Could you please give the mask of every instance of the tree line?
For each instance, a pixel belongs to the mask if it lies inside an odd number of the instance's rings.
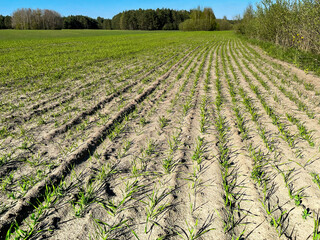
[[[202,11],[199,6],[197,9],[191,10],[190,17],[191,18],[187,20],[180,24],[180,30],[187,31],[210,31],[217,30],[217,24],[215,14],[214,14],[212,9],[210,8],[204,8]]]
[[[249,37],[271,42],[288,48],[295,48],[319,54],[320,52],[320,1],[316,0],[262,0],[255,8],[251,5],[249,5],[244,13],[241,23],[237,25],[237,31]]]
[[[112,25],[113,29],[130,30],[179,30],[179,24],[189,18],[189,12],[184,10],[179,11],[175,10],[167,9],[158,9],[154,10],[150,9],[144,10],[141,9],[137,10],[133,10],[125,11],[116,15],[112,19]]]
[[[35,10],[28,8],[29,9],[25,8],[26,9],[19,9],[13,12],[11,21],[12,25],[12,28],[17,29],[50,29],[52,30],[57,29],[61,29],[62,27],[62,19],[61,15],[57,12],[52,10],[44,9],[45,10],[39,9],[35,9]]]
[[[58,12],[51,10],[43,9],[45,10],[38,9],[22,8],[13,12],[12,16],[4,16],[0,15],[0,29],[7,29],[11,28],[16,29],[96,29],[119,30],[181,30],[185,31],[202,30],[206,31],[215,30],[228,30],[232,29],[232,23],[225,17],[222,19],[216,19],[212,9],[210,8],[206,8],[202,10],[199,8],[188,11],[184,10],[160,9],[155,10],[151,9],[144,10],[142,9],[125,11],[115,15],[112,19],[107,19],[99,17],[96,19],[86,16],[80,15],[71,15],[63,18]]]
[[[12,28],[12,17],[10,16],[4,16],[0,15],[0,29],[8,29]]]

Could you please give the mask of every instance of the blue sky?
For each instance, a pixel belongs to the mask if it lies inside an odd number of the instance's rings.
[[[150,8],[154,9],[159,8],[184,9],[189,10],[198,6],[205,7],[211,7],[213,10],[217,18],[222,18],[225,14],[229,20],[238,14],[242,14],[249,3],[254,4],[259,0],[210,0],[200,0],[196,1],[192,0],[121,0],[44,0],[15,0],[7,1],[3,0],[1,4],[0,11],[0,15],[11,15],[13,11],[19,8],[36,8],[45,9],[43,8],[54,10],[64,16],[71,15],[86,15],[95,18],[99,16],[106,18],[111,18],[116,14],[125,10],[136,9],[140,8],[145,9]]]

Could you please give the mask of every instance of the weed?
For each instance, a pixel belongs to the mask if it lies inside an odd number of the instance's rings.
[[[184,105],[183,106],[183,113],[185,117],[190,109],[191,109],[192,105],[190,100],[188,99]]]
[[[197,140],[196,146],[192,156],[192,160],[196,161],[199,165],[201,164],[202,160],[202,156],[204,151],[203,146],[204,142],[204,138],[198,137]]]
[[[300,206],[302,202],[302,198],[303,198],[301,195],[297,194],[294,196],[295,205],[298,206]]]
[[[311,173],[311,175],[313,178],[313,182],[316,183],[319,188],[320,188],[320,179],[319,175],[315,173]]]
[[[80,189],[80,191],[77,196],[78,201],[71,201],[72,206],[74,210],[76,218],[77,217],[83,217],[84,214],[86,210],[89,205],[90,204],[96,201],[95,198],[95,194],[92,182],[91,184],[88,184],[86,189]]]
[[[95,226],[96,230],[96,234],[95,239],[118,239],[119,235],[120,236],[119,232],[124,228],[128,226],[126,223],[128,222],[128,219],[125,220],[121,219],[117,219],[114,223],[110,224],[109,224],[98,219],[93,219],[94,221]]]
[[[182,232],[176,231],[176,232],[182,239],[187,240],[195,240],[200,238],[205,234],[210,231],[215,230],[215,228],[210,228],[211,222],[207,223],[205,222],[197,231],[198,225],[198,220],[197,218],[194,225],[191,225],[186,221],[187,230],[185,230],[180,227],[178,228],[180,228]]]
[[[173,168],[176,164],[175,162],[174,164],[173,158],[174,157],[170,156],[168,157],[164,159],[163,158],[163,163],[162,165],[164,169],[167,174],[170,173]]]
[[[144,118],[146,117],[141,117],[139,121],[141,126],[144,126],[148,123],[146,119]]]
[[[4,154],[4,155],[0,157],[0,166],[10,161],[11,159],[12,154],[10,153],[6,154]]]
[[[110,177],[118,172],[116,165],[113,165],[110,163],[105,164],[107,165],[101,166],[101,168],[95,172],[95,176],[94,180],[97,181],[105,181],[110,178]]]
[[[275,227],[277,229],[279,237],[280,236],[284,233],[283,232],[284,229],[283,222],[286,217],[287,213],[287,211],[281,211],[280,216],[277,218],[276,218],[271,215],[269,216],[271,216],[271,220],[270,222],[271,226]]]
[[[135,194],[139,192],[144,186],[142,185],[138,185],[138,180],[136,180],[131,183],[130,181],[126,182],[125,190],[123,191],[122,192],[122,196],[121,200],[117,202],[110,200],[106,201],[108,202],[99,201],[98,203],[102,205],[104,207],[108,214],[109,214],[114,217],[118,214],[126,209],[125,205],[132,199],[134,198]]]
[[[162,116],[160,117],[159,118],[159,123],[160,129],[162,129],[168,125],[169,121],[168,119],[163,116]]]
[[[310,91],[314,91],[315,87],[312,83],[304,83],[304,86],[306,90]]]
[[[307,217],[311,215],[311,213],[308,208],[306,209],[304,209],[302,213],[302,217],[305,221],[307,218]]]
[[[315,218],[314,216],[314,225],[313,236],[313,240],[320,240],[319,224],[319,217],[318,214]]]
[[[152,154],[156,154],[156,146],[157,146],[155,142],[153,140],[149,140],[147,146],[145,150],[145,154],[148,156],[151,156]]]
[[[5,126],[1,128],[0,131],[0,139],[5,139],[8,135],[9,137],[10,133],[7,127]]]
[[[142,202],[146,205],[145,210],[147,218],[146,219],[145,229],[145,233],[148,233],[157,222],[158,217],[166,211],[167,211],[170,206],[170,204],[166,203],[162,203],[162,201],[171,193],[165,190],[160,193],[160,191],[156,189],[149,195],[147,195],[148,200],[146,201],[140,201]]]

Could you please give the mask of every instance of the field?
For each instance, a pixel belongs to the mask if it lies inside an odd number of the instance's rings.
[[[319,219],[320,199],[320,137],[320,79],[312,74],[270,57],[257,47],[249,44],[230,32],[56,31],[0,31],[0,239],[235,239],[320,239]]]

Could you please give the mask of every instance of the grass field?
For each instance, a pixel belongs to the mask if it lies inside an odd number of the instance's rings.
[[[320,79],[287,63],[269,57],[260,49],[239,38],[231,32],[184,32],[76,31],[0,31],[0,239],[255,239],[320,239],[319,219],[320,199],[320,167],[319,162],[320,138]]]
[[[149,33],[151,32],[145,31],[120,31],[116,30],[112,31],[100,30],[22,30],[18,31],[14,30],[0,30],[0,40],[10,41],[25,40],[51,40],[61,38],[72,38],[87,37],[85,38],[92,37],[106,37],[124,35]]]

